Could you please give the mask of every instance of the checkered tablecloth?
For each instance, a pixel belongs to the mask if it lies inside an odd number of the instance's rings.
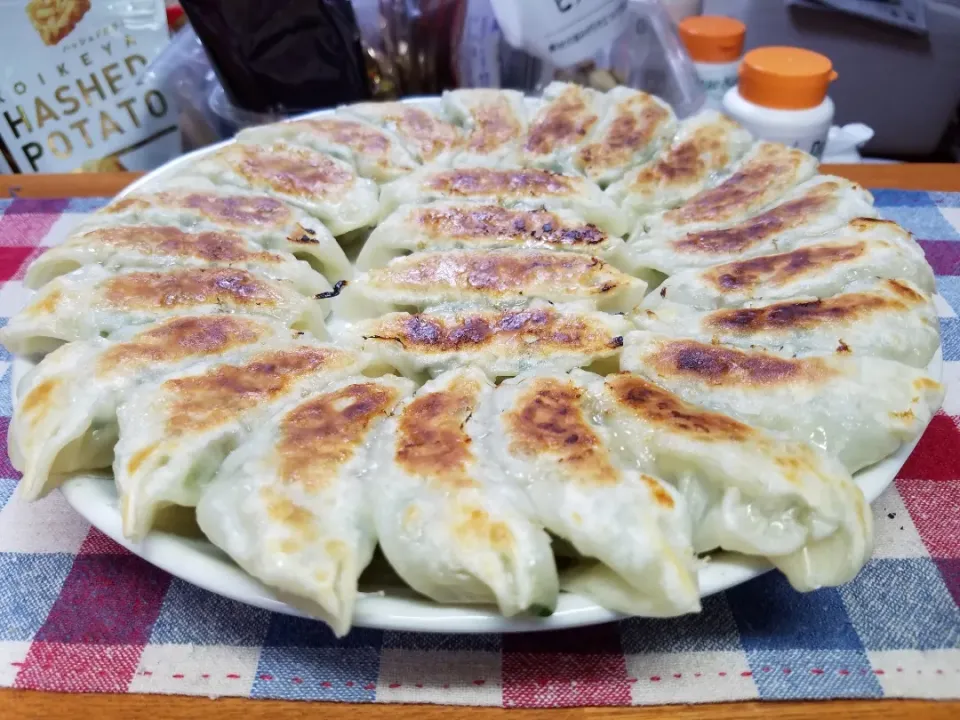
[[[4,436],[0,472],[0,686],[76,692],[174,693],[347,701],[522,706],[621,705],[754,699],[861,697],[960,698],[960,319],[960,195],[878,190],[876,200],[884,215],[915,232],[938,276],[947,397],[944,405],[895,483],[875,504],[876,544],[875,556],[854,581],[840,588],[799,595],[775,572],[705,601],[703,614],[669,621],[632,620],[578,630],[536,634],[461,636],[357,630],[339,642],[319,623],[272,614],[207,593],[150,566],[87,525],[57,494],[28,506],[12,495],[19,477],[6,458]],[[27,295],[20,281],[25,265],[47,246],[59,242],[81,215],[102,204],[102,200],[17,200],[0,202],[0,324],[21,307]],[[11,358],[0,348],[0,429],[5,437],[10,417]]]

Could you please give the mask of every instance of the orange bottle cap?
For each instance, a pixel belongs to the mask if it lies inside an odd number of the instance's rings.
[[[824,100],[830,83],[838,77],[831,62],[826,56],[805,49],[789,47],[765,47],[752,50],[745,55],[739,69],[738,89],[741,96],[752,103],[768,108],[792,110],[814,108]]]
[[[740,58],[743,49],[746,26],[736,19],[720,16],[703,15],[687,17],[678,24],[679,34],[683,43],[692,59],[697,62],[733,62]]]

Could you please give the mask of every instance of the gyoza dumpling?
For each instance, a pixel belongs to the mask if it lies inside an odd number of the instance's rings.
[[[134,268],[164,269],[178,267],[226,267],[245,270],[288,283],[300,293],[311,297],[330,291],[331,287],[325,278],[306,263],[285,252],[266,250],[233,231],[210,230],[194,233],[186,232],[176,227],[147,225],[107,227],[71,235],[66,242],[48,250],[29,267],[25,279],[25,286],[36,289],[55,278],[87,265],[98,264],[110,270],[124,270]]]
[[[202,316],[177,317],[157,324],[125,329],[105,339],[99,337],[62,346],[47,356],[22,379],[14,408],[9,440],[12,461],[24,473],[18,489],[24,498],[32,500],[44,495],[59,484],[63,474],[83,469],[109,467],[113,460],[113,449],[117,439],[116,407],[133,387],[148,380],[168,374],[195,362],[291,339],[296,334],[277,322],[240,315],[213,314]]]
[[[503,382],[495,392],[493,404],[479,414],[478,421],[492,429],[485,435],[483,452],[497,459],[509,478],[530,497],[537,518],[550,532],[571,543],[581,555],[601,562],[575,572],[563,588],[589,596],[605,607],[630,614],[661,617],[699,611],[700,605],[690,519],[685,502],[677,491],[647,474],[621,466],[612,454],[609,433],[594,421],[596,410],[582,387],[567,374],[542,371]]]
[[[393,135],[368,123],[343,117],[331,117],[304,118],[274,123],[246,129],[237,134],[236,139],[240,143],[265,146],[278,142],[304,146],[334,156],[351,164],[360,175],[379,182],[393,180],[415,169],[419,164]]]
[[[158,321],[175,315],[235,312],[272,318],[296,330],[305,330],[320,338],[325,337],[324,308],[319,302],[300,295],[293,288],[243,270],[228,268],[192,268],[157,271],[135,271],[111,272],[97,265],[90,265],[60,277],[45,285],[29,305],[12,318],[0,332],[0,342],[15,354],[26,355],[47,352],[66,342],[89,339],[116,331],[124,327]]]
[[[184,169],[184,174],[206,177],[219,186],[236,187],[261,192],[301,208],[323,221],[335,236],[373,224],[377,216],[378,188],[372,180],[359,177],[354,169],[344,161],[304,147],[282,143],[260,146],[233,143],[204,156]],[[152,186],[153,190],[165,188]]]
[[[553,81],[543,89],[540,105],[531,121],[523,148],[522,163],[527,166],[557,171],[569,171],[573,169],[573,156],[584,143],[605,112],[609,102],[603,93],[576,84]]]
[[[466,365],[479,367],[492,377],[515,375],[525,369],[543,366],[568,369],[615,357],[619,352],[623,334],[631,326],[623,316],[557,307],[545,302],[536,301],[525,307],[501,310],[441,308],[419,314],[393,313],[378,319],[358,323],[353,331],[364,339],[363,348],[405,375],[416,377],[424,371],[436,375],[448,369]]]
[[[78,234],[97,228],[130,225],[158,225],[178,227],[190,231],[213,230],[228,230],[238,233],[268,250],[283,250],[309,263],[332,282],[351,277],[351,267],[343,251],[330,232],[320,221],[297,208],[266,195],[245,192],[240,189],[219,189],[209,180],[197,177],[172,181],[176,186],[165,190],[136,192],[117,199],[90,215],[73,233]]]
[[[932,299],[915,286],[904,280],[867,281],[848,288],[843,293],[822,299],[804,297],[781,300],[773,303],[753,301],[740,308],[700,311],[685,305],[665,300],[652,309],[641,309],[635,317],[638,328],[653,332],[693,338],[706,342],[719,342],[747,348],[755,346],[788,356],[812,354],[851,353],[885,358],[921,368],[928,364],[940,343],[938,318]]]
[[[381,189],[381,220],[402,204],[417,204],[438,200],[461,200],[495,203],[508,207],[524,207],[570,208],[585,220],[614,235],[623,235],[628,229],[627,218],[600,189],[596,184],[582,177],[534,169],[508,169],[474,168],[442,169],[425,168],[408,176],[384,185]]]
[[[646,164],[627,172],[623,179],[610,185],[606,192],[617,204],[636,217],[660,210],[676,207],[717,181],[721,173],[745,154],[754,142],[751,134],[740,125],[715,110],[705,110],[680,123],[675,137],[668,150]]]
[[[355,376],[336,382],[285,407],[258,428],[225,459],[216,476],[202,492],[196,510],[197,521],[206,536],[251,575],[278,591],[285,600],[325,620],[339,637],[347,633],[351,625],[359,575],[369,563],[377,543],[363,477],[369,473],[374,431],[400,400],[413,392],[412,382],[391,375],[374,379]]]
[[[489,401],[494,387],[477,368],[460,368],[446,373],[421,387],[416,396],[403,404],[385,424],[377,440],[376,470],[368,474],[369,495],[381,548],[394,569],[416,591],[441,603],[496,603],[503,615],[510,616],[525,611],[548,615],[555,607],[558,591],[556,567],[547,534],[530,519],[531,508],[523,493],[501,478],[493,456],[479,447],[479,440],[488,430],[472,418],[480,406]]]
[[[840,234],[836,239],[825,240],[787,252],[731,262],[702,269],[690,269],[671,276],[644,300],[643,307],[656,308],[664,299],[704,310],[742,306],[752,300],[774,301],[796,296],[830,297],[841,292],[856,282],[871,279],[904,279],[928,294],[936,291],[933,271],[922,256],[893,237],[869,236],[845,238]]]
[[[583,254],[531,249],[476,249],[417,253],[392,260],[387,266],[357,275],[332,303],[339,316],[353,318],[375,317],[395,310],[417,309],[457,302],[494,306],[521,301],[528,298],[539,298],[554,302],[575,303],[580,307],[615,312],[628,312],[636,308],[644,297],[647,284],[620,271],[598,258]]]
[[[465,128],[465,135],[462,148],[453,159],[453,164],[463,166],[515,166],[519,164],[519,150],[527,129],[527,112],[523,94],[515,90],[475,89],[460,89],[443,93],[443,105],[448,116]]]
[[[865,498],[841,464],[806,444],[784,440],[729,417],[693,405],[637,375],[622,373],[601,378],[574,371],[597,401],[604,424],[612,430],[615,446],[621,448],[639,469],[669,481],[683,493],[692,519],[694,549],[699,553],[719,548],[769,558],[784,571],[793,586],[803,592],[850,581],[870,557],[872,546],[872,516]]]
[[[591,254],[617,264],[618,254],[623,245],[622,239],[603,231],[571,210],[507,208],[488,204],[461,202],[423,205],[404,205],[392,213],[370,234],[357,258],[356,266],[359,271],[384,266],[392,258],[411,252],[427,250],[480,249],[501,247],[550,249]]]
[[[669,274],[681,269],[711,265],[777,251],[802,243],[805,238],[836,231],[852,219],[871,218],[877,215],[870,193],[857,184],[844,179],[830,176],[819,176],[796,188],[779,203],[763,213],[734,225],[717,229],[680,231],[671,236],[637,233],[632,236],[623,252],[626,261],[637,267],[645,267]],[[871,222],[862,225],[869,232],[874,228]]]
[[[405,102],[364,102],[341,107],[337,109],[338,115],[356,117],[371,123],[396,135],[416,160],[424,164],[447,164],[461,143],[461,135],[459,129],[436,114],[414,104]]]
[[[795,186],[813,177],[817,173],[818,161],[810,154],[778,143],[758,142],[729,176],[717,185],[698,193],[676,208],[642,218],[635,239],[645,234],[656,240],[660,240],[688,233],[725,227],[737,223],[758,213],[781,198]]]
[[[141,385],[118,407],[119,440],[115,447],[114,476],[119,492],[124,536],[140,540],[151,527],[157,511],[170,504],[195,507],[203,490],[229,454],[282,403],[288,402],[339,378],[360,372],[369,362],[365,355],[327,345],[303,342],[265,349],[236,362],[208,361],[154,383]]]
[[[594,126],[585,143],[577,150],[573,159],[573,167],[601,185],[605,185],[621,177],[628,168],[646,161],[670,141],[676,130],[676,117],[671,107],[657,97],[628,87],[619,86],[606,93],[607,109],[599,123]]]
[[[895,452],[902,443],[910,442],[921,433],[943,400],[944,387],[920,370],[889,360],[845,353],[799,358],[787,358],[758,350],[747,350],[635,331],[626,336],[621,361],[621,369],[641,375],[694,404],[733,416],[745,423],[778,431],[785,437],[812,444],[839,458],[851,473]]]

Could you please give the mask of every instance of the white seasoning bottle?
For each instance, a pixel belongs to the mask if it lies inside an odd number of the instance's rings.
[[[704,107],[721,109],[724,94],[737,84],[737,72],[743,49],[746,26],[736,19],[720,16],[703,15],[684,18],[678,25],[680,38],[692,60],[706,96]]]
[[[737,86],[728,90],[723,99],[723,111],[759,138],[783,143],[821,158],[834,115],[834,104],[827,94],[829,84],[838,77],[829,59],[821,54],[800,48],[784,47],[764,47],[747,52],[740,65]]]

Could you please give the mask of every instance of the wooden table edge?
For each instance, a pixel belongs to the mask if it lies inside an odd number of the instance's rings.
[[[960,701],[904,700],[900,699],[809,701],[759,701],[690,705],[505,710],[501,708],[386,704],[346,704],[236,698],[209,699],[204,697],[136,694],[78,694],[2,689],[0,693],[0,716],[6,720],[59,717],[80,712],[109,720],[154,720],[159,717],[175,720],[200,717],[214,711],[218,717],[254,720],[271,718],[296,719],[322,714],[325,720],[442,720],[465,717],[469,720],[492,720],[508,714],[530,718],[544,716],[553,719],[613,720],[664,717],[674,720],[705,718],[712,720],[735,720],[776,716],[781,720],[835,720],[865,716],[882,720],[943,720],[960,718]],[[872,188],[960,192],[960,165],[917,164],[865,165],[823,165],[820,171],[845,177]],[[101,173],[93,174],[35,175],[0,175],[0,197],[109,197],[141,176],[137,173]]]
[[[826,164],[821,167],[822,173],[840,175],[872,188],[892,188],[904,190],[915,190],[960,192],[960,164],[874,164],[834,165]],[[139,177],[140,173],[117,172],[113,173],[82,173],[39,175],[0,175],[0,198],[9,198],[13,194],[20,197],[109,197]]]

